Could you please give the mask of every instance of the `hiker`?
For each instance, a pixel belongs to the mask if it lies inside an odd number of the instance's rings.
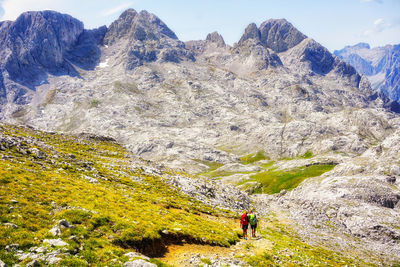
[[[256,215],[253,211],[252,209],[250,212],[249,219],[249,221],[251,229],[252,237],[256,237],[257,220],[257,216]]]
[[[248,212],[246,211],[245,210],[242,216],[241,215],[240,225],[243,230],[243,237],[246,241],[247,240],[247,236],[248,222]]]

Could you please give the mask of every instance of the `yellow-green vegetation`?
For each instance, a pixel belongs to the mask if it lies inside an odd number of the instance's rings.
[[[217,169],[222,166],[224,165],[222,163],[218,163],[218,162],[202,160],[198,159],[195,159],[193,160],[199,163],[201,163],[207,166],[208,166],[207,172],[211,172]]]
[[[317,164],[318,165],[305,166],[289,170],[278,170],[274,169],[263,172],[258,173],[254,175],[250,176],[250,180],[246,181],[256,181],[261,183],[261,187],[257,188],[254,193],[266,193],[270,194],[279,193],[282,189],[290,190],[298,186],[303,180],[307,178],[319,176],[328,171],[332,170],[335,165],[331,165]]]
[[[90,102],[90,107],[95,108],[93,107],[98,107],[100,102],[98,100],[94,99]]]
[[[269,161],[269,162],[262,164],[261,165],[262,168],[267,169],[271,168],[275,163],[275,161]]]
[[[302,158],[308,159],[313,157],[314,156],[312,152],[313,151],[308,151],[304,153],[301,157]]]
[[[310,245],[301,240],[289,225],[285,225],[281,223],[274,218],[264,227],[258,233],[271,243],[271,247],[259,254],[254,256],[243,258],[252,266],[361,266],[374,266],[356,257],[356,255],[346,256],[341,253],[333,251],[323,247]]]
[[[233,217],[232,213],[214,209],[181,193],[164,182],[164,178],[147,174],[143,171],[144,161],[135,160],[126,150],[114,142],[101,138],[86,136],[82,137],[47,133],[6,125],[0,125],[0,136],[17,140],[19,145],[0,150],[0,258],[9,265],[16,263],[17,259],[13,253],[4,252],[5,246],[17,243],[22,250],[26,250],[33,246],[43,246],[42,239],[55,238],[48,232],[61,219],[65,219],[76,227],[62,229],[61,238],[68,243],[67,251],[71,256],[65,256],[60,264],[67,266],[105,265],[114,259],[121,262],[129,260],[122,255],[135,249],[151,256],[170,242],[179,241],[184,238],[187,242],[216,244],[222,246],[227,246],[238,241],[237,231],[217,220],[216,216]],[[8,227],[5,223],[15,224],[18,228]],[[177,174],[172,170],[166,169],[164,173]],[[22,265],[30,260],[26,259]]]
[[[242,164],[248,164],[256,162],[262,160],[268,159],[270,158],[265,155],[264,151],[258,151],[257,153],[253,154],[249,154],[244,156],[240,158]]]
[[[201,258],[201,262],[204,264],[208,265],[212,265],[212,263],[210,259],[206,258]]]
[[[284,160],[288,161],[298,159],[303,159],[301,158],[306,159],[313,158],[315,156],[312,151],[308,151],[303,154],[304,155],[299,155],[295,157],[283,157],[278,160]]]

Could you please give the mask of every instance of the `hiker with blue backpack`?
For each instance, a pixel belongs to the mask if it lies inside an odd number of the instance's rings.
[[[254,210],[251,210],[249,216],[248,216],[249,218],[248,219],[251,229],[252,236],[253,238],[256,237],[257,220],[257,216],[256,215],[253,211]]]

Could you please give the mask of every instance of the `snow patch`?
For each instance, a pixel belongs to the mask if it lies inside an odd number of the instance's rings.
[[[100,63],[98,67],[100,68],[104,68],[109,66],[108,63],[109,59],[104,60],[106,61],[100,62]]]

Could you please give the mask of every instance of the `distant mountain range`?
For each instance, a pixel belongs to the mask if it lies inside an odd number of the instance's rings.
[[[381,47],[370,48],[369,44],[365,43],[360,43],[353,46],[347,46],[343,49],[334,51],[334,54],[338,56],[348,63],[355,67],[358,72],[367,76],[371,82],[372,88],[380,92],[381,92],[389,98],[396,101],[400,101],[400,44],[396,45],[388,45]]]

